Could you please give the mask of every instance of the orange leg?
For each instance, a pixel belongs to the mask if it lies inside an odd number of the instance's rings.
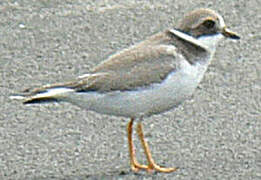
[[[127,128],[128,136],[128,140],[130,157],[130,161],[131,169],[136,172],[141,169],[147,170],[149,172],[155,170],[159,172],[169,173],[177,170],[177,168],[166,168],[158,166],[154,161],[151,155],[147,142],[145,141],[141,123],[140,121],[137,125],[137,131],[143,147],[148,163],[148,165],[143,165],[138,163],[136,159],[134,146],[133,144],[132,135],[132,131],[133,123],[134,119],[132,118],[128,124]]]
[[[129,151],[130,155],[130,161],[131,169],[136,172],[140,169],[146,169],[149,168],[145,165],[142,165],[137,162],[135,154],[135,151],[132,138],[132,131],[133,133],[132,128],[134,119],[132,118],[128,124],[127,128],[128,136]]]
[[[142,125],[140,121],[137,125],[137,132],[139,137],[145,153],[148,163],[148,164],[147,168],[145,168],[146,170],[150,172],[150,171],[155,170],[159,172],[168,173],[173,172],[177,170],[177,168],[173,167],[175,168],[167,168],[161,167],[155,163],[151,155],[151,153],[148,145],[144,138],[144,135]]]

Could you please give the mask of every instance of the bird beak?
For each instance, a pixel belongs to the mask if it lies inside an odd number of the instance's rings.
[[[225,26],[222,30],[222,32],[221,32],[225,37],[238,40],[239,39],[240,39],[239,35],[238,35],[234,32],[233,32],[226,27]]]

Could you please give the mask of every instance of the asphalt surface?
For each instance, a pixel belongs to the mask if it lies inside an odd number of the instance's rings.
[[[0,2],[0,145],[0,179],[108,179],[184,179],[261,180],[261,52],[261,4],[260,0],[217,1],[169,0],[163,1],[116,1],[111,0],[101,1],[87,1],[83,0],[71,1],[54,1],[14,0]],[[170,174],[138,172],[130,172],[126,133],[126,126],[128,119],[102,115],[87,111],[66,103],[23,106],[20,102],[12,101],[7,96],[29,87],[72,79],[87,72],[91,68],[111,54],[140,41],[152,34],[174,26],[185,13],[200,7],[209,7],[221,13],[224,17],[227,25],[240,34],[241,41],[226,40],[219,45],[213,62],[209,68],[202,82],[192,98],[176,109],[144,120],[145,133],[155,159],[160,164],[166,166],[178,166],[179,170]],[[135,139],[139,161],[146,162],[137,138]]]

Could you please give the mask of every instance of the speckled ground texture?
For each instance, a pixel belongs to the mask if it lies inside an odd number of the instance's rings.
[[[0,2],[0,155],[0,179],[20,179],[24,180],[33,179],[39,180],[46,179],[78,180],[85,179],[145,179],[174,179],[185,180],[189,179],[248,180],[261,180],[261,174],[261,31],[261,1],[257,0],[220,1],[186,0],[182,1],[174,0],[158,1],[117,1],[112,0],[100,1],[73,0],[61,1],[12,0]],[[178,21],[185,13],[200,7],[206,7],[214,9],[223,15],[227,25],[240,34],[242,38],[238,41],[226,40],[219,45],[213,62],[209,68],[202,82],[192,98],[176,109],[144,120],[145,133],[155,159],[160,164],[166,166],[176,166],[180,169],[174,173],[166,174],[159,173],[149,174],[142,172],[134,173],[130,170],[126,134],[126,126],[128,119],[102,115],[87,111],[66,103],[56,104],[33,105],[25,106],[19,102],[13,101],[8,98],[9,94],[21,91],[26,88],[56,82],[70,80],[87,72],[91,68],[111,54],[136,43],[157,32],[165,29],[174,27]],[[146,162],[137,137],[134,138],[137,145],[137,156],[141,162]]]

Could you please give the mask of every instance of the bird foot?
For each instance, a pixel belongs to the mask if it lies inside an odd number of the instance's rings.
[[[175,171],[179,168],[174,167],[168,168],[158,166],[160,165],[155,164],[143,165],[136,162],[131,165],[131,169],[135,172],[138,172],[140,170],[145,170],[149,173],[151,173],[155,171],[156,172],[166,173],[170,173]]]

